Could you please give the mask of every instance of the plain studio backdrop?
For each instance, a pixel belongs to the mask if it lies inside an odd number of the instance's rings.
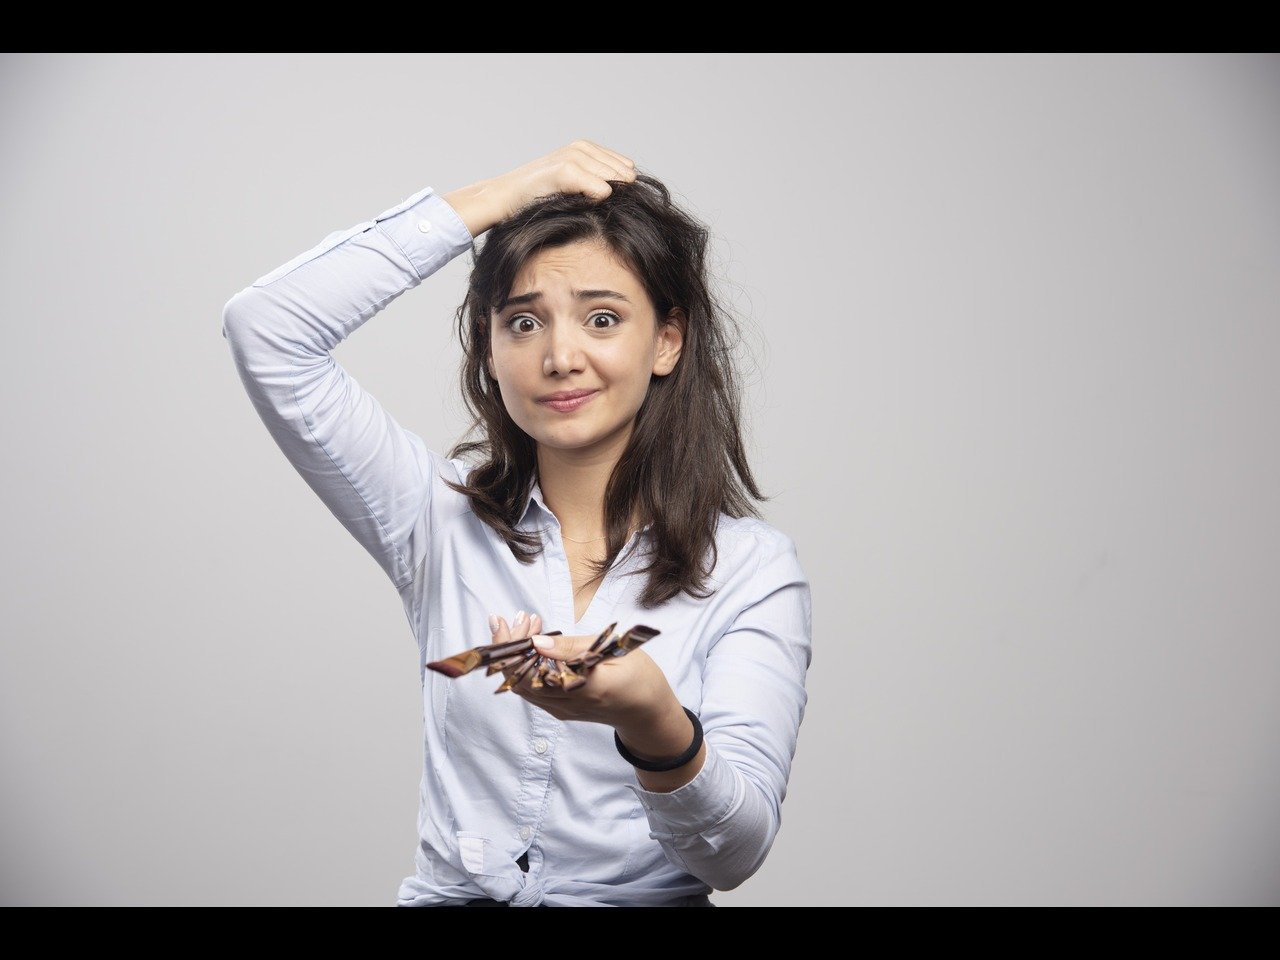
[[[717,905],[1280,904],[1280,329],[1280,57],[1264,55],[4,55],[0,60],[5,311],[3,633],[0,650],[0,900],[9,905],[390,905],[412,865],[422,752],[417,649],[395,589],[277,450],[238,382],[220,324],[226,299],[276,266],[430,185],[442,192],[499,174],[582,136],[631,156],[712,228],[718,286],[742,319],[747,436],[770,522],[794,538],[814,592],[809,698],[778,838],[761,870]],[[337,359],[407,427],[444,452],[464,431],[454,317],[471,263],[466,254],[390,305],[336,350]]]

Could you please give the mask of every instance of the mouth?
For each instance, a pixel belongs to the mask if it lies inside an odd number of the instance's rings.
[[[590,401],[598,394],[599,390],[575,390],[571,391],[564,391],[539,400],[540,404],[561,412],[571,412],[578,409]]]

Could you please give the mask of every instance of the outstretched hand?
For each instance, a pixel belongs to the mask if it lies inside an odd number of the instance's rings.
[[[619,729],[644,728],[650,719],[669,715],[676,698],[665,675],[644,649],[634,649],[624,656],[605,658],[587,676],[587,682],[572,690],[546,685],[534,689],[530,684],[531,671],[509,689],[562,721],[575,720],[603,723]],[[521,612],[510,625],[501,617],[495,617],[499,627],[493,635],[494,644],[537,636],[535,643],[540,654],[562,661],[570,660],[587,652],[599,635],[565,635],[547,636],[540,634],[543,625],[540,615]],[[523,661],[501,671],[509,679],[524,665]]]

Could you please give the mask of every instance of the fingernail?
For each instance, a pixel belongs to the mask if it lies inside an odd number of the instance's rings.
[[[489,617],[489,625],[491,629],[491,633],[496,634],[501,626],[497,615],[491,614]]]
[[[526,612],[522,610],[518,612],[518,613],[513,623],[518,626],[523,622],[526,616]]]
[[[548,650],[554,647],[554,638],[540,634],[536,634],[532,638],[533,645],[539,649]]]

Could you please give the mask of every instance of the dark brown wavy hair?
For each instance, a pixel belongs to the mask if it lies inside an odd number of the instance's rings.
[[[675,306],[686,315],[682,352],[671,374],[653,377],[634,424],[629,443],[613,471],[605,491],[606,552],[592,579],[603,578],[627,540],[633,519],[651,524],[646,584],[639,598],[642,607],[656,606],[684,591],[701,600],[715,591],[701,592],[717,561],[715,538],[720,511],[732,517],[761,516],[748,497],[765,501],[751,473],[740,434],[740,396],[729,334],[737,328],[734,317],[714,297],[707,277],[708,228],[673,203],[668,188],[656,178],[639,172],[633,182],[611,181],[612,193],[602,201],[577,194],[555,194],[537,199],[489,230],[482,246],[477,245],[465,300],[457,310],[458,334],[466,356],[461,372],[462,393],[479,439],[459,442],[448,455],[479,454],[465,483],[448,485],[468,497],[476,515],[503,536],[520,562],[532,562],[543,546],[539,536],[516,528],[536,471],[536,442],[510,418],[486,363],[491,348],[491,311],[508,296],[521,265],[541,250],[582,240],[602,239],[643,283],[661,324]]]

